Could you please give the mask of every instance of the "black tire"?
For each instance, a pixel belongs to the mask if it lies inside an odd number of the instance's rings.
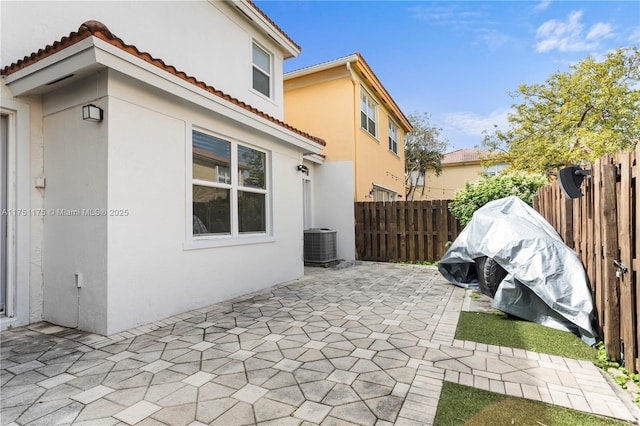
[[[480,289],[483,294],[493,298],[500,284],[508,273],[493,259],[488,257],[475,258],[476,267]]]

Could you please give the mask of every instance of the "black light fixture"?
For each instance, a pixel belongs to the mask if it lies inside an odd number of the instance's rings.
[[[99,107],[93,104],[89,104],[82,107],[82,116],[83,120],[97,122],[101,122],[103,119],[103,110]]]
[[[298,165],[296,169],[302,173],[305,173],[308,177],[309,173],[309,168],[305,165]]]
[[[581,197],[583,195],[580,189],[583,182],[584,178],[591,175],[591,170],[583,170],[579,165],[574,165],[562,169],[558,171],[557,176],[563,194],[568,198],[573,199]]]

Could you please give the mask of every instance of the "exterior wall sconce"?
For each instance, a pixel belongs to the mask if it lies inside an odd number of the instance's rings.
[[[82,116],[83,120],[91,121],[96,122],[101,122],[103,119],[103,110],[97,106],[92,104],[89,104],[82,107]]]
[[[298,165],[296,169],[302,173],[305,173],[308,177],[309,173],[309,168],[305,165]]]

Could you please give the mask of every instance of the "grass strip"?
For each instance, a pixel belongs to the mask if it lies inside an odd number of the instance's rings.
[[[435,421],[435,426],[452,426],[456,425],[475,426],[493,425],[572,426],[578,425],[587,426],[629,425],[629,423],[581,412],[540,402],[498,394],[449,382],[444,382],[441,394]]]
[[[587,345],[577,336],[571,333],[546,327],[536,323],[512,318],[497,312],[493,314],[473,312],[461,312],[455,336],[457,339],[527,350],[542,353],[561,356],[576,359],[583,359],[593,361],[597,360],[597,350]]]

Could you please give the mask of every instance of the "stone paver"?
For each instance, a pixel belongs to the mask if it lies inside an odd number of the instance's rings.
[[[507,348],[456,340],[454,334],[460,311],[472,305],[464,290],[447,283],[434,268],[369,262],[329,269],[308,267],[303,278],[218,304],[183,313],[107,337],[43,323],[3,332],[0,346],[2,425],[74,424],[81,425],[165,424],[170,425],[296,425],[325,424],[398,425],[433,424],[444,380],[514,396],[523,397],[626,420],[634,420],[634,414],[596,367],[589,363]]]

